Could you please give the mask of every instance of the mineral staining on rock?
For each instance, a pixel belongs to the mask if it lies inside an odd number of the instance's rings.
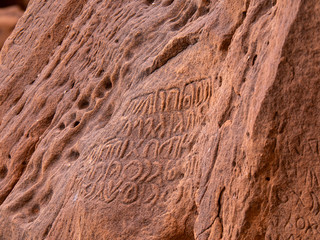
[[[315,0],[287,0],[283,1],[261,0],[227,0],[223,1],[193,0],[133,1],[33,0],[2,49],[0,61],[0,239],[156,239],[160,240],[247,239],[317,239],[319,235],[319,139],[317,135],[319,124],[318,112],[319,98],[319,45],[318,32],[320,3]]]

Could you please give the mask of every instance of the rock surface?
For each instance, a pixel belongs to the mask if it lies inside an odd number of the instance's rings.
[[[95,0],[33,0],[2,49],[0,64],[0,239],[139,239],[168,240],[262,239],[275,240],[319,239],[320,158],[319,154],[320,106],[319,76],[320,68],[320,2],[316,0],[158,0],[107,1]]]
[[[13,30],[17,22],[21,16],[22,16],[23,12],[18,6],[9,6],[11,7],[0,8],[0,49],[1,49],[5,41],[9,36]]]

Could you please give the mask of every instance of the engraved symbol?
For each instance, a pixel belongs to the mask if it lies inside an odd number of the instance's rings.
[[[174,163],[171,159],[170,161],[168,161],[165,171],[165,177],[164,175],[165,180],[170,181],[176,180],[175,179],[177,175],[177,169],[175,165],[175,161]]]
[[[159,150],[159,157],[163,159],[173,158],[171,159],[173,159],[177,157],[179,150],[179,149],[181,138],[180,136],[176,136],[167,140],[162,144],[160,145]]]
[[[122,164],[118,161],[112,161],[108,167],[106,171],[106,174],[104,180],[105,181],[107,177],[112,178],[116,179],[119,178],[122,170]]]
[[[297,219],[296,223],[296,227],[299,229],[304,229],[305,225],[305,223],[304,219],[300,217],[300,218]]]
[[[285,203],[289,200],[288,196],[283,192],[284,191],[278,190],[276,194],[277,198],[281,201],[279,202]]]
[[[152,168],[152,163],[148,160],[144,160],[145,165],[144,166],[144,173],[140,179],[139,182],[143,182],[146,181],[147,177],[151,174]]]
[[[153,204],[158,200],[160,193],[159,187],[157,185],[153,184],[148,184],[150,185],[144,184],[146,185],[143,185],[144,190],[143,197],[143,203],[150,204],[148,203]]]
[[[155,169],[154,173],[150,174],[152,175],[146,179],[146,182],[150,182],[151,181],[161,174],[162,166],[159,162],[155,162],[154,161],[153,166],[157,166],[156,171]],[[152,167],[152,171],[153,169],[155,167]]]
[[[134,160],[130,162],[124,167],[124,174],[130,181],[134,181],[136,180],[142,175],[143,171],[143,166],[141,162],[137,160]]]
[[[181,112],[178,112],[177,115],[179,120],[178,124],[174,127],[173,131],[174,133],[178,132],[183,133],[184,129],[184,125],[183,116]]]
[[[137,184],[136,184],[132,182],[126,182],[122,189],[122,196],[123,194],[122,202],[126,204],[128,204],[132,203],[137,200],[138,196],[138,188]]]
[[[318,140],[316,139],[310,139],[308,142],[311,150],[313,154],[318,155],[319,155]]]
[[[294,240],[294,235],[293,237],[292,233],[288,239],[289,240]]]
[[[193,106],[194,98],[194,88],[193,84],[187,84],[185,87],[183,94],[182,107],[183,109],[187,109],[191,108],[192,104]]]
[[[149,125],[147,126],[149,126],[144,137],[146,139],[149,135],[151,138],[155,138],[156,136],[154,124],[154,119],[150,117],[150,118],[147,119],[145,123],[145,126]]]
[[[143,151],[143,155],[142,155],[144,158],[153,159],[157,158],[158,154],[159,145],[159,141],[155,139],[153,139],[149,141],[145,146]]]
[[[173,89],[169,89],[168,92],[166,100],[166,111],[174,111],[178,109],[179,100],[180,90],[177,88],[171,88]]]
[[[166,94],[165,90],[159,90],[159,94],[158,92],[160,99],[160,110],[162,113],[165,109],[166,105],[165,106],[166,102]]]
[[[83,197],[87,198],[91,197],[95,191],[96,185],[97,184],[91,183],[87,184],[84,188],[85,196]]]
[[[168,202],[170,198],[169,197],[171,193],[170,189],[167,189],[162,193],[161,200],[166,203],[167,202]]]
[[[125,136],[129,137],[132,133],[132,123],[128,121],[127,121],[123,127],[121,128],[121,132],[123,132]]]
[[[299,136],[295,136],[297,137],[294,137],[290,143],[290,145],[289,145],[291,153],[292,153],[302,156],[303,154],[305,145],[301,143],[301,137]]]
[[[106,187],[104,188],[103,195],[104,200],[108,203],[112,202],[117,196],[119,192],[119,190],[118,190],[121,185],[123,181],[121,180],[117,183],[116,184],[113,180],[109,180]]]
[[[317,197],[313,192],[309,193],[311,194],[312,200],[312,206],[311,208],[313,213],[316,215],[319,213],[319,202]]]
[[[185,172],[186,176],[191,176],[195,174],[196,174],[198,168],[199,168],[198,164],[199,164],[198,160],[198,156],[194,155],[190,156],[192,157],[189,157],[185,165]]]
[[[159,123],[155,128],[155,132],[159,132],[159,137],[162,138],[164,137],[166,129],[166,123],[165,119],[164,114],[160,114],[160,118]]]

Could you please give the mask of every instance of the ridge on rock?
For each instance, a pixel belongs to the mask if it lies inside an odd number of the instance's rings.
[[[254,240],[259,239],[278,240],[319,239],[320,233],[320,173],[319,118],[320,94],[319,74],[320,70],[320,2],[316,0],[134,0],[130,1],[94,0],[32,0],[1,50],[0,63],[0,239],[95,239],[208,240],[225,239]]]

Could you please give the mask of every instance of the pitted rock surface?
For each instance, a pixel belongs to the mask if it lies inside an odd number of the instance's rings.
[[[0,52],[0,239],[139,239],[170,240],[261,239],[276,240],[319,239],[320,207],[319,115],[320,29],[320,2],[316,0],[158,0],[113,1],[109,0],[32,0]]]

